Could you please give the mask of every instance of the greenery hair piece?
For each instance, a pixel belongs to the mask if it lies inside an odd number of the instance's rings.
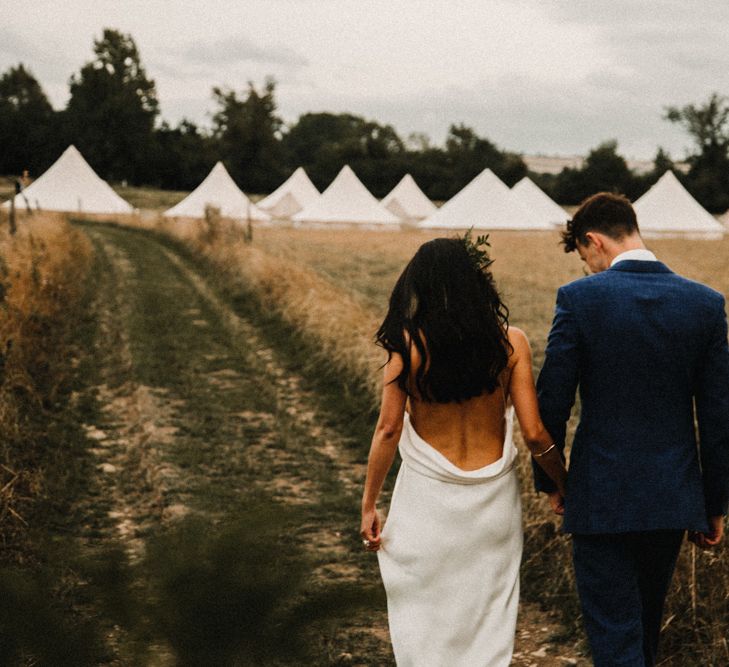
[[[468,253],[470,259],[475,268],[481,272],[485,271],[490,267],[494,260],[491,259],[487,248],[491,247],[488,234],[476,236],[475,242],[472,237],[473,227],[471,227],[460,240],[462,241]]]

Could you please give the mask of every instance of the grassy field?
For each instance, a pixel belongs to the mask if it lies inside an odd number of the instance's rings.
[[[11,197],[15,190],[14,179],[11,177],[0,176],[0,203],[7,199]]]
[[[362,552],[353,523],[362,464],[356,460],[335,404],[312,392],[298,376],[295,358],[283,358],[270,345],[279,332],[241,302],[236,312],[216,296],[205,279],[170,245],[130,229],[84,222],[72,227],[57,219],[46,235],[61,259],[77,262],[67,276],[84,295],[82,312],[69,313],[70,299],[47,299],[71,330],[74,370],[50,368],[69,385],[61,397],[49,398],[53,409],[33,405],[45,448],[42,457],[20,459],[4,445],[2,463],[13,462],[21,477],[11,480],[3,467],[0,536],[5,546],[0,571],[0,664],[41,664],[64,665],[335,665],[342,655],[356,655],[356,664],[377,666],[391,663],[382,595],[373,584],[374,561]],[[38,225],[36,247],[27,260],[9,263],[33,284],[56,286],[56,272],[49,272]],[[29,420],[9,419],[6,413],[0,427],[20,433],[19,444],[32,444]],[[44,327],[17,349],[33,344],[37,357],[58,340]],[[93,261],[81,265],[62,236],[80,240]],[[7,507],[23,514],[20,530],[8,530]],[[41,486],[38,499],[16,497],[28,495],[28,479]],[[7,389],[18,388],[17,364],[13,361]],[[25,285],[13,272],[14,284]]]
[[[129,186],[115,185],[113,187],[115,191],[135,208],[151,212],[161,212],[175,205],[190,193],[183,191],[162,190]]]
[[[389,293],[395,279],[418,245],[432,236],[414,231],[329,230],[256,228],[252,245],[243,244],[233,234],[213,236],[206,229],[165,225],[164,232],[185,240],[190,248],[221,271],[221,279],[234,291],[256,294],[264,307],[275,311],[299,336],[311,359],[319,359],[318,368],[336,367],[341,376],[357,376],[367,366],[376,373],[377,358],[372,345],[373,326],[383,315]],[[729,551],[725,546],[713,553],[702,552],[687,544],[682,552],[666,614],[663,665],[694,665],[724,664],[729,657],[726,640],[729,611]],[[561,252],[556,234],[523,234],[502,232],[491,234],[495,276],[512,313],[511,322],[525,329],[532,341],[536,371],[541,363],[557,286],[584,274],[578,257]],[[568,541],[556,533],[556,523],[531,488],[528,460],[523,451],[519,466],[523,477],[526,540],[523,576],[525,598],[541,602],[546,608],[561,610],[568,626],[578,633],[579,615],[571,569]],[[648,239],[648,246],[675,271],[702,281],[725,293],[729,292],[729,241],[693,241],[678,239]],[[373,385],[364,381],[363,394],[343,395],[341,402],[365,403],[374,398]],[[349,336],[340,334],[341,303],[351,302]]]
[[[397,277],[418,246],[430,236],[419,232],[386,233],[352,230],[262,229],[256,231],[254,243],[282,260],[305,264],[349,292],[379,316],[383,314],[390,291]],[[665,664],[685,665],[695,658],[697,664],[729,664],[729,649],[726,638],[729,633],[729,548],[725,545],[716,552],[702,552],[687,543],[683,549],[667,610],[664,643]],[[491,234],[494,275],[511,313],[511,323],[524,329],[532,341],[536,372],[541,364],[553,311],[554,298],[558,286],[583,275],[581,263],[575,254],[565,255],[559,246],[557,234],[521,234],[500,232]],[[565,544],[541,539],[541,531],[551,523],[531,493],[525,490],[527,534],[526,563],[524,570],[525,594],[553,605],[564,604],[563,595],[572,596],[572,603],[564,606],[569,616],[574,613],[573,581],[556,576],[542,560],[548,557],[562,567],[569,567]],[[719,241],[668,239],[647,239],[647,245],[674,271],[707,284],[725,294],[729,294],[729,237]],[[528,466],[521,460],[525,489],[530,487]]]
[[[222,534],[209,540],[213,552],[198,552],[175,531],[190,514],[215,524],[258,492],[304,508],[287,547],[292,558],[304,551],[316,574],[315,589],[342,579],[359,587],[376,579],[376,568],[357,550],[356,508],[377,400],[382,352],[371,342],[395,279],[418,246],[433,235],[416,231],[328,230],[256,227],[250,244],[243,239],[240,228],[214,217],[202,223],[167,222],[150,211],[119,223],[142,231],[83,223],[80,229],[93,244],[95,259],[91,275],[69,274],[70,280],[86,284],[91,301],[77,343],[79,380],[73,388],[74,407],[60,416],[55,442],[72,436],[74,447],[54,460],[55,468],[66,466],[64,456],[73,456],[87,476],[53,504],[68,516],[59,530],[93,552],[120,537],[124,549],[142,560],[123,573],[135,591],[151,585],[144,552],[180,551],[180,558],[226,559],[225,544],[253,548],[241,535]],[[666,612],[663,665],[720,665],[729,662],[726,639],[729,614],[729,548],[706,553],[685,545]],[[557,286],[584,275],[579,258],[562,253],[556,233],[499,233],[491,234],[495,278],[511,311],[511,323],[526,330],[532,342],[536,370],[541,364]],[[546,503],[532,491],[526,448],[519,448],[525,516],[523,599],[532,606],[522,623],[547,625],[537,608],[561,614],[562,626],[551,639],[564,648],[582,637],[568,545]],[[102,625],[94,631],[109,634],[101,653],[133,655],[140,641],[152,664],[165,664],[172,654],[189,649],[173,643],[190,634],[184,625],[165,627],[155,609],[127,600],[143,624],[127,616],[116,623],[124,632]],[[717,241],[649,240],[648,245],[675,270],[729,294],[729,240]],[[382,642],[384,602],[379,597],[365,614],[356,614],[335,634],[319,630],[329,665],[372,651],[369,664],[388,664],[387,644]],[[58,582],[72,607],[94,606],[92,585],[79,601],[74,587],[93,583],[93,576],[64,565],[71,573]],[[195,563],[169,560],[170,575],[196,572]],[[146,202],[158,211],[175,201],[150,190]],[[32,260],[22,271],[32,284],[46,285],[34,272]],[[172,590],[161,596],[166,605],[188,604]],[[48,243],[32,241],[30,257],[43,257]],[[562,664],[534,657],[526,650],[523,664]],[[61,226],[51,231],[60,239],[78,239]],[[73,246],[57,244],[61,255],[72,255]],[[312,534],[322,543],[312,551],[307,544]],[[174,587],[163,572],[154,576]]]
[[[344,229],[339,230],[262,228],[256,230],[254,244],[270,254],[308,266],[348,291],[374,311],[384,314],[390,292],[397,277],[420,244],[433,237],[434,233],[425,231],[379,232],[368,230]],[[493,271],[502,294],[510,310],[512,324],[523,328],[533,340],[534,351],[537,356],[542,352],[553,313],[554,299],[559,286],[584,275],[581,262],[575,253],[565,254],[562,250],[557,233],[541,233],[492,232],[490,236]],[[709,285],[729,295],[729,237],[719,241],[708,241],[673,239],[647,239],[647,246],[676,272]]]
[[[368,230],[315,230],[259,228],[253,243],[272,255],[310,267],[350,293],[379,316],[384,315],[390,292],[399,274],[419,246],[435,234],[423,231],[379,232]],[[512,323],[525,329],[532,339],[535,353],[540,354],[543,349],[551,317],[554,297],[558,286],[583,275],[580,260],[574,255],[565,255],[558,244],[558,233],[525,233],[495,232],[490,235],[491,253],[495,261],[493,269],[500,290],[510,310]]]
[[[59,486],[70,485],[75,466],[56,466],[57,431],[51,424],[58,410],[68,399],[74,364],[79,362],[79,351],[74,340],[91,252],[88,240],[59,215],[35,216],[19,225],[15,236],[7,232],[8,219],[0,211],[0,538],[3,548],[0,552],[0,564],[21,560],[28,525],[32,524],[41,505],[48,509]],[[70,450],[72,436],[66,431]]]

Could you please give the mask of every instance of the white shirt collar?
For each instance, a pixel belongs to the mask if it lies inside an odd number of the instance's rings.
[[[614,266],[618,262],[625,260],[652,261],[657,261],[657,259],[653,252],[646,249],[632,249],[619,254],[612,261],[610,267]]]

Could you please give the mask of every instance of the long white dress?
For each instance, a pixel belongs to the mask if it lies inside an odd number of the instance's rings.
[[[519,596],[519,572],[523,541],[520,491],[515,469],[516,448],[513,443],[513,406],[506,410],[506,431],[502,458],[488,465],[472,471],[461,470],[417,434],[406,412],[399,450],[402,458],[378,555],[381,573],[386,591],[391,639],[398,667],[508,667],[512,656]]]

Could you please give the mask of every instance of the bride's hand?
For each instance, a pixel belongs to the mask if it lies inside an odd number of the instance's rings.
[[[564,497],[559,491],[555,491],[548,494],[551,507],[554,513],[558,515],[564,515],[565,508],[564,507]]]
[[[381,541],[381,520],[376,508],[362,511],[362,517],[360,534],[362,538],[364,548],[368,551],[375,551],[379,550]]]

